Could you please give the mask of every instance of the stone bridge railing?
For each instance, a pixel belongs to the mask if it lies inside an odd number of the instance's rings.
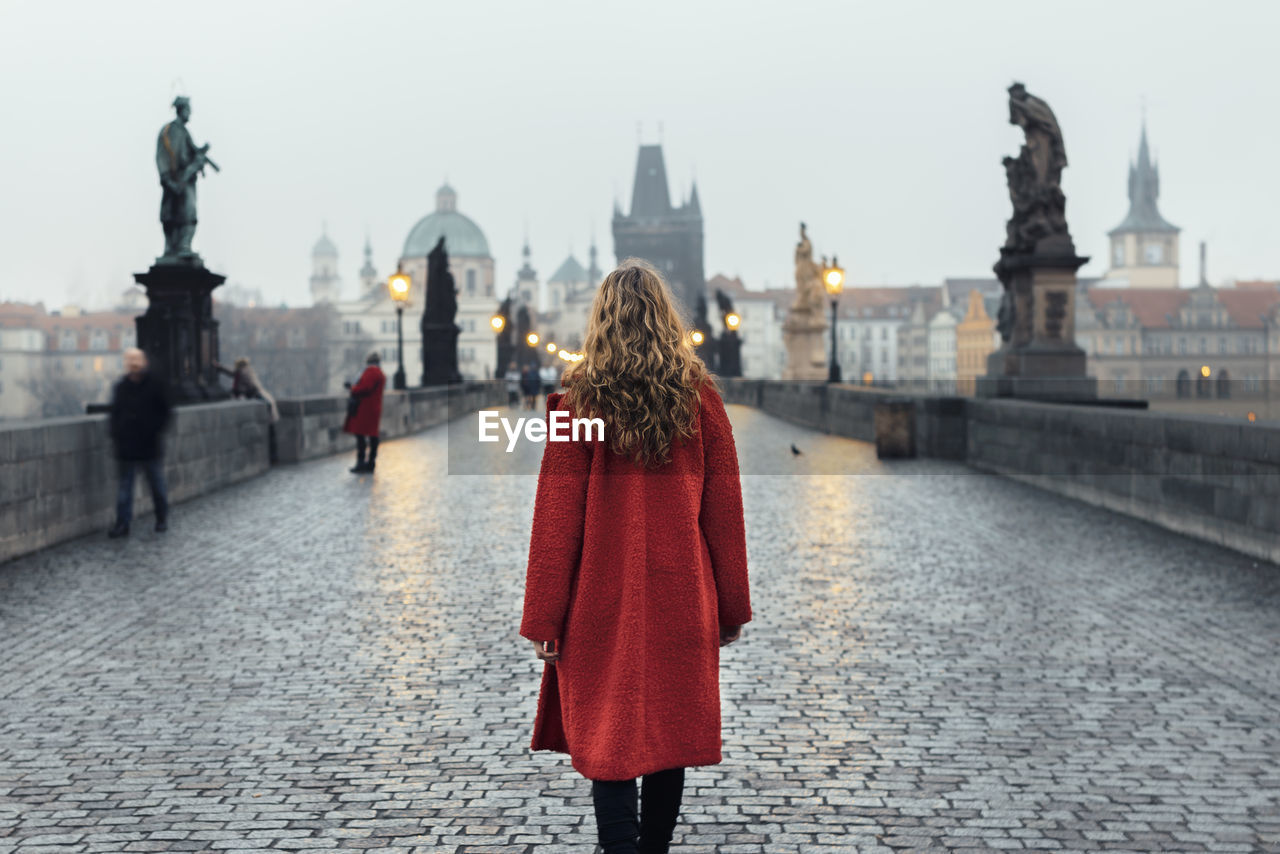
[[[106,416],[99,414],[55,419],[0,423],[0,561],[92,532],[106,530],[114,516],[116,473],[108,438]],[[177,503],[266,472],[271,464],[271,433],[268,410],[261,402],[233,401],[180,407],[165,438],[166,477],[171,500]],[[386,438],[400,436],[430,427],[474,409],[500,405],[507,400],[503,381],[464,382],[455,386],[386,393],[381,430]],[[341,431],[345,413],[345,397],[313,397],[278,401],[280,420],[273,429],[278,462],[289,463],[353,448],[354,439]],[[138,479],[135,514],[147,513],[153,509],[142,477]]]
[[[722,380],[727,401],[751,405],[774,415],[830,433],[878,443],[891,456],[921,456],[955,460],[1134,517],[1280,564],[1280,428],[1223,418],[1165,413],[1141,409],[902,394],[879,389],[820,383],[753,380]]]

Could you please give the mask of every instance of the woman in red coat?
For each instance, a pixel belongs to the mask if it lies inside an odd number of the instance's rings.
[[[538,483],[520,636],[531,640],[544,665],[531,749],[568,752],[573,767],[591,781],[600,844],[604,852],[667,852],[678,814],[685,768],[722,762],[719,649],[740,637],[740,626],[751,619],[738,462],[731,429],[720,395],[693,348],[659,273],[644,261],[628,260],[604,279],[590,312],[582,359],[565,372],[565,392],[548,396],[547,412],[604,419],[605,440],[546,441]],[[637,811],[637,776],[644,779]]]
[[[357,443],[357,464],[350,471],[357,473],[374,472],[379,439],[379,432],[385,376],[379,367],[380,357],[376,350],[367,357],[367,366],[355,386],[348,385],[350,396],[348,415],[343,428],[345,432],[355,434]],[[366,445],[369,451],[366,463]]]

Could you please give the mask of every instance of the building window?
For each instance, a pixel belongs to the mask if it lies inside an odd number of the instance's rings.
[[[1164,261],[1164,248],[1162,244],[1156,243],[1145,245],[1145,260],[1148,265],[1161,265]]]
[[[1122,241],[1118,241],[1113,244],[1113,267],[1124,267],[1124,246]]]
[[[475,296],[476,286],[476,272],[473,268],[466,271],[466,290],[468,296]]]

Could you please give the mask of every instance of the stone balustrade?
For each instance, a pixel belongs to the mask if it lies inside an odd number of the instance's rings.
[[[1196,416],[1100,405],[1073,405],[1001,399],[910,395],[867,387],[823,383],[732,379],[721,381],[727,401],[754,406],[779,417],[837,435],[881,443],[887,438],[876,434],[876,411],[893,407],[897,418],[906,417],[917,456],[959,460],[978,470],[996,473],[1280,564],[1280,427],[1207,416]]]
[[[113,520],[117,481],[105,414],[0,423],[0,561],[89,533],[104,532]],[[174,504],[266,472],[271,467],[269,409],[260,401],[231,401],[178,407],[165,438],[165,472],[171,500]],[[392,439],[442,423],[471,410],[507,402],[503,381],[478,381],[443,387],[385,393],[381,435]],[[354,438],[342,432],[347,398],[323,396],[277,401],[281,419],[274,427],[278,463],[290,463],[354,448]],[[135,516],[152,512],[151,500],[143,477],[136,478]]]

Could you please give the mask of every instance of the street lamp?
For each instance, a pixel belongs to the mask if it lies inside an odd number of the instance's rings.
[[[506,323],[506,318],[500,314],[495,314],[490,319],[490,323],[491,327],[495,333],[501,333],[505,327]]]
[[[397,390],[404,390],[407,384],[403,358],[404,354],[403,342],[402,321],[404,307],[409,298],[411,281],[408,275],[398,272],[389,278],[388,285],[390,295],[395,304],[397,314],[398,366],[393,378],[393,388]]]
[[[841,382],[841,368],[838,360],[837,343],[837,320],[838,296],[842,291],[846,272],[838,264],[837,259],[833,255],[830,267],[823,269],[823,284],[831,298],[831,352],[828,382],[837,383]]]
[[[695,347],[701,345],[705,339],[704,334],[699,330],[694,329],[690,336],[690,340]]]
[[[556,344],[552,343],[546,343],[546,349],[548,353],[555,353],[558,348]]]
[[[527,335],[526,339],[528,346],[532,347],[536,347],[540,340],[538,334],[535,332],[531,332]]]
[[[731,331],[736,331],[739,327],[741,323],[741,316],[734,312],[730,312],[724,316],[724,323],[727,329]]]

